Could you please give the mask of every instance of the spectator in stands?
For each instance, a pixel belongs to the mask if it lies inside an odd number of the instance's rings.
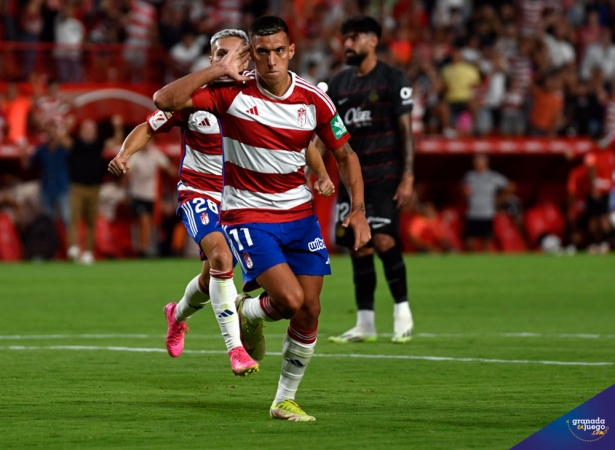
[[[70,221],[69,184],[69,170],[68,155],[70,143],[66,127],[51,120],[45,127],[46,141],[37,147],[34,154],[29,158],[27,146],[23,148],[21,159],[23,168],[39,166],[40,170],[40,195],[42,212],[52,218],[60,218],[66,228]]]
[[[563,18],[559,18],[559,21],[547,30],[544,40],[548,50],[551,68],[557,70],[565,66],[574,62],[576,57],[576,53],[571,43],[567,41],[568,24]]]
[[[612,229],[609,216],[609,197],[613,182],[613,175],[615,171],[615,151],[612,146],[615,141],[615,135],[611,134],[602,139],[598,144],[597,148],[586,154],[584,161],[587,169],[590,191],[586,201],[587,206],[588,224],[591,243],[588,249],[591,253],[608,253],[610,248],[609,240]]]
[[[171,177],[176,178],[176,169],[171,162],[165,155],[149,143],[144,149],[131,157],[131,168],[128,179],[128,191],[131,202],[133,213],[138,220],[139,230],[139,237],[138,254],[143,257],[151,255],[150,248],[154,225],[153,220],[154,203],[157,198],[157,178],[158,170],[162,169]]]
[[[473,97],[474,88],[480,83],[480,75],[477,68],[473,65],[466,62],[462,59],[461,48],[455,47],[453,50],[451,63],[444,67],[441,74],[444,88],[444,95],[445,101],[448,106],[449,120],[445,125],[446,127],[461,128],[462,121],[467,121],[471,113],[471,104]]]
[[[102,155],[104,149],[121,145],[124,137],[123,121],[121,116],[114,115],[111,120],[115,134],[104,142],[98,136],[98,124],[89,118],[80,123],[78,137],[70,143],[70,166],[71,170],[70,177],[71,182],[70,189],[71,219],[67,242],[68,246],[68,257],[81,263],[88,265],[94,263],[94,252],[96,221],[98,213],[99,193],[104,171]],[[79,243],[79,228],[81,219],[85,219],[86,231],[85,243],[82,253]]]
[[[124,67],[128,79],[132,82],[143,82],[144,69],[147,59],[149,48],[157,35],[156,23],[157,17],[157,12],[155,7],[150,3],[144,0],[133,0],[130,4],[130,10],[125,18],[126,28],[126,38],[123,56],[125,64]]]
[[[439,253],[451,250],[451,244],[447,238],[435,208],[433,204],[428,202],[417,207],[417,214],[412,217],[408,231],[411,244],[418,252]]]
[[[563,100],[562,95],[559,89],[560,81],[557,73],[551,73],[546,76],[539,85],[532,87],[532,106],[529,118],[529,133],[534,136],[547,136],[551,137],[555,136],[563,121]]]
[[[609,29],[604,28],[601,32],[600,41],[590,45],[587,48],[581,62],[581,75],[583,79],[588,80],[592,72],[596,68],[600,68],[605,78],[610,80],[615,74],[615,45],[613,45],[612,34]]]
[[[43,0],[29,0],[24,7],[20,15],[20,21],[21,31],[20,40],[32,46],[39,41],[43,28],[43,19],[41,11]],[[37,48],[26,48],[23,54],[24,56],[22,66],[22,79],[27,79],[32,72],[36,63],[37,55]]]
[[[83,79],[82,62],[82,45],[85,40],[86,33],[85,28],[81,21],[75,17],[75,8],[72,4],[67,2],[63,6],[61,14],[56,17],[54,30],[55,34],[55,46],[53,55],[57,63],[59,79],[63,82],[79,82]]]
[[[38,129],[44,129],[49,122],[53,121],[66,126],[70,126],[70,120],[68,116],[72,106],[66,99],[61,90],[61,85],[58,79],[52,79],[48,81],[46,93],[37,98],[34,103],[33,116],[34,123]]]
[[[507,81],[507,86],[506,91],[502,99],[500,123],[499,131],[504,136],[520,136],[525,133],[526,125],[526,118],[523,110],[525,99],[524,92],[521,86],[520,80],[514,77],[510,77]]]
[[[7,133],[7,142],[22,145],[27,142],[28,117],[32,106],[32,101],[30,97],[19,93],[16,83],[9,83],[7,86],[6,96],[1,106],[2,111],[8,122],[9,126]]]
[[[178,44],[181,40],[188,25],[185,10],[181,5],[174,5],[170,2],[167,2],[163,8],[161,22],[159,26],[159,39],[164,48],[168,50],[172,49],[174,45]]]
[[[566,110],[567,120],[569,124],[568,134],[587,136],[597,136],[601,134],[602,126],[602,112],[603,108],[600,99],[595,91],[590,91],[590,87],[588,81],[577,81],[576,86],[569,93],[566,100],[567,106]]]
[[[468,204],[466,215],[466,227],[465,231],[466,243],[466,248],[471,251],[490,250],[493,236],[493,221],[496,210],[496,196],[500,190],[507,188],[509,182],[503,175],[489,169],[489,160],[487,154],[476,154],[473,159],[474,170],[468,172],[463,178],[463,188]]]
[[[195,30],[190,27],[184,30],[181,41],[173,46],[170,50],[170,81],[188,74],[198,57],[202,54],[203,48],[207,46],[207,38],[202,35],[197,37]]]

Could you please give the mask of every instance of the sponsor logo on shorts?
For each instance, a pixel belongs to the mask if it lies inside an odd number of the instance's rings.
[[[323,239],[321,238],[316,238],[316,239],[308,243],[308,249],[312,252],[316,252],[323,249],[326,249],[325,243]]]
[[[609,430],[609,428],[605,420],[598,417],[591,419],[578,419],[566,420],[567,426],[574,437],[584,442],[593,442],[598,440],[605,436]]]
[[[247,269],[252,269],[253,267],[253,262],[251,258],[247,252],[244,252],[242,256],[246,265]]]
[[[207,213],[201,213],[200,218],[203,225],[208,225],[209,221],[209,217]]]

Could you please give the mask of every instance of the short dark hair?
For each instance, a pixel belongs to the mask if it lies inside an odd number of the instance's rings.
[[[250,39],[254,36],[268,36],[283,32],[289,36],[289,31],[288,26],[284,20],[276,16],[261,16],[253,21],[249,29]]]
[[[342,23],[341,29],[341,33],[344,35],[351,33],[370,33],[375,34],[379,39],[382,34],[382,28],[378,21],[376,21],[373,17],[367,16],[356,16],[348,19]]]

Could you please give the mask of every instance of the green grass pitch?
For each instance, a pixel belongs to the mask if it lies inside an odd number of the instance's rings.
[[[611,257],[552,257],[537,255],[511,256],[454,256],[406,258],[412,307],[415,318],[415,337],[409,345],[395,345],[384,335],[376,343],[339,346],[328,343],[326,337],[354,326],[355,316],[349,258],[332,257],[333,275],[325,280],[318,346],[296,399],[317,421],[313,423],[290,423],[268,419],[268,409],[274,395],[281,362],[279,354],[285,323],[270,324],[266,330],[269,352],[256,376],[244,379],[233,377],[210,306],[191,318],[185,354],[174,360],[164,352],[164,304],[180,299],[185,285],[199,270],[198,260],[100,262],[90,268],[61,263],[0,265],[0,449],[114,448],[223,449],[507,449],[615,382],[615,259]],[[379,265],[376,317],[379,334],[392,333],[392,302]]]

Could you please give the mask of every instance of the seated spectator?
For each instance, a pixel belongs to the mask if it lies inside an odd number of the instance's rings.
[[[490,250],[493,236],[493,221],[496,210],[496,196],[500,190],[507,188],[509,182],[503,175],[489,169],[489,160],[487,154],[476,154],[473,159],[474,169],[465,175],[463,181],[463,188],[468,204],[466,215],[466,227],[465,231],[466,243],[466,248],[471,251]]]
[[[451,244],[447,238],[433,203],[427,203],[417,208],[417,214],[411,218],[408,233],[412,245],[418,252],[437,253],[451,250]]]
[[[444,98],[449,107],[449,112],[450,116],[449,123],[444,126],[456,126],[458,121],[463,114],[468,115],[470,112],[471,102],[473,98],[473,90],[480,82],[480,75],[477,68],[473,65],[466,62],[462,59],[461,49],[457,47],[453,51],[451,63],[445,66],[442,70],[441,74],[444,87]]]
[[[563,100],[561,92],[559,90],[559,80],[557,74],[548,74],[538,86],[533,86],[532,91],[532,106],[529,118],[529,133],[533,136],[555,136],[563,120]]]

